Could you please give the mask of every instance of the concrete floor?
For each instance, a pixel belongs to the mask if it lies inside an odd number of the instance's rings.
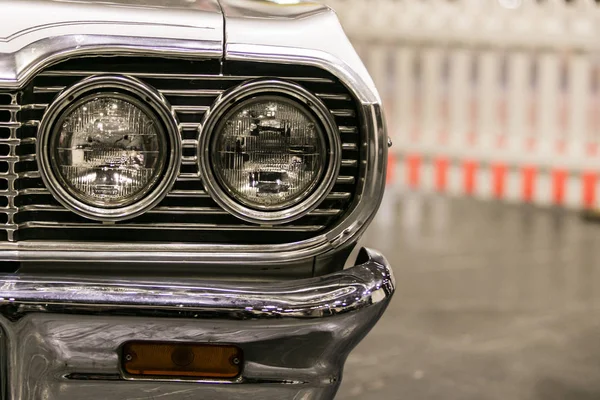
[[[577,213],[564,211],[473,200],[422,196],[390,190],[376,219],[365,236],[363,244],[381,250],[393,265],[398,288],[390,306],[381,321],[349,357],[340,391],[336,399],[411,400],[563,399],[576,400],[600,399],[600,225],[583,221]]]

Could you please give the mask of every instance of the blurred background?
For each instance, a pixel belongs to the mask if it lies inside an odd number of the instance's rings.
[[[329,0],[375,81],[384,102],[390,135],[394,143],[389,156],[387,192],[379,213],[361,244],[382,250],[394,267],[398,289],[387,314],[349,358],[338,399],[600,399],[600,238],[600,225],[595,221],[600,204],[599,164],[600,140],[600,1],[580,0]]]

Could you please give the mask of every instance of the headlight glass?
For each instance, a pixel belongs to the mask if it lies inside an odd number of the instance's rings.
[[[52,164],[55,174],[71,194],[82,202],[99,207],[120,207],[133,203],[145,195],[152,188],[163,172],[167,153],[166,136],[163,128],[154,114],[143,104],[132,97],[116,93],[99,93],[79,100],[66,110],[55,126],[50,145],[52,152]]]
[[[243,101],[225,114],[217,125],[212,137],[211,154],[214,172],[220,183],[235,199],[249,207],[261,210],[274,210],[286,208],[303,200],[319,182],[326,164],[328,151],[323,131],[317,120],[306,107],[283,96],[270,95],[256,97]]]

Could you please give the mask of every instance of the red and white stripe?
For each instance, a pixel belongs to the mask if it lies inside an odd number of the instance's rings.
[[[427,157],[417,154],[407,154],[402,157],[390,152],[388,167],[388,185],[396,185],[428,193],[435,193],[459,196],[471,196],[477,198],[503,200],[511,202],[533,203],[543,205],[563,206],[573,208],[600,208],[600,190],[599,173],[594,170],[573,173],[564,168],[541,169],[533,165],[511,165],[501,162],[491,162],[472,159],[458,160],[445,157]]]

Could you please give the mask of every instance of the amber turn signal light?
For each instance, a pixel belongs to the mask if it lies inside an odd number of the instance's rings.
[[[242,364],[242,351],[238,347],[231,345],[198,344],[154,342],[139,341],[126,343],[122,349],[122,363],[124,372],[131,376],[138,377],[154,377],[158,376],[169,377],[184,377],[215,379],[232,379],[240,375]]]

